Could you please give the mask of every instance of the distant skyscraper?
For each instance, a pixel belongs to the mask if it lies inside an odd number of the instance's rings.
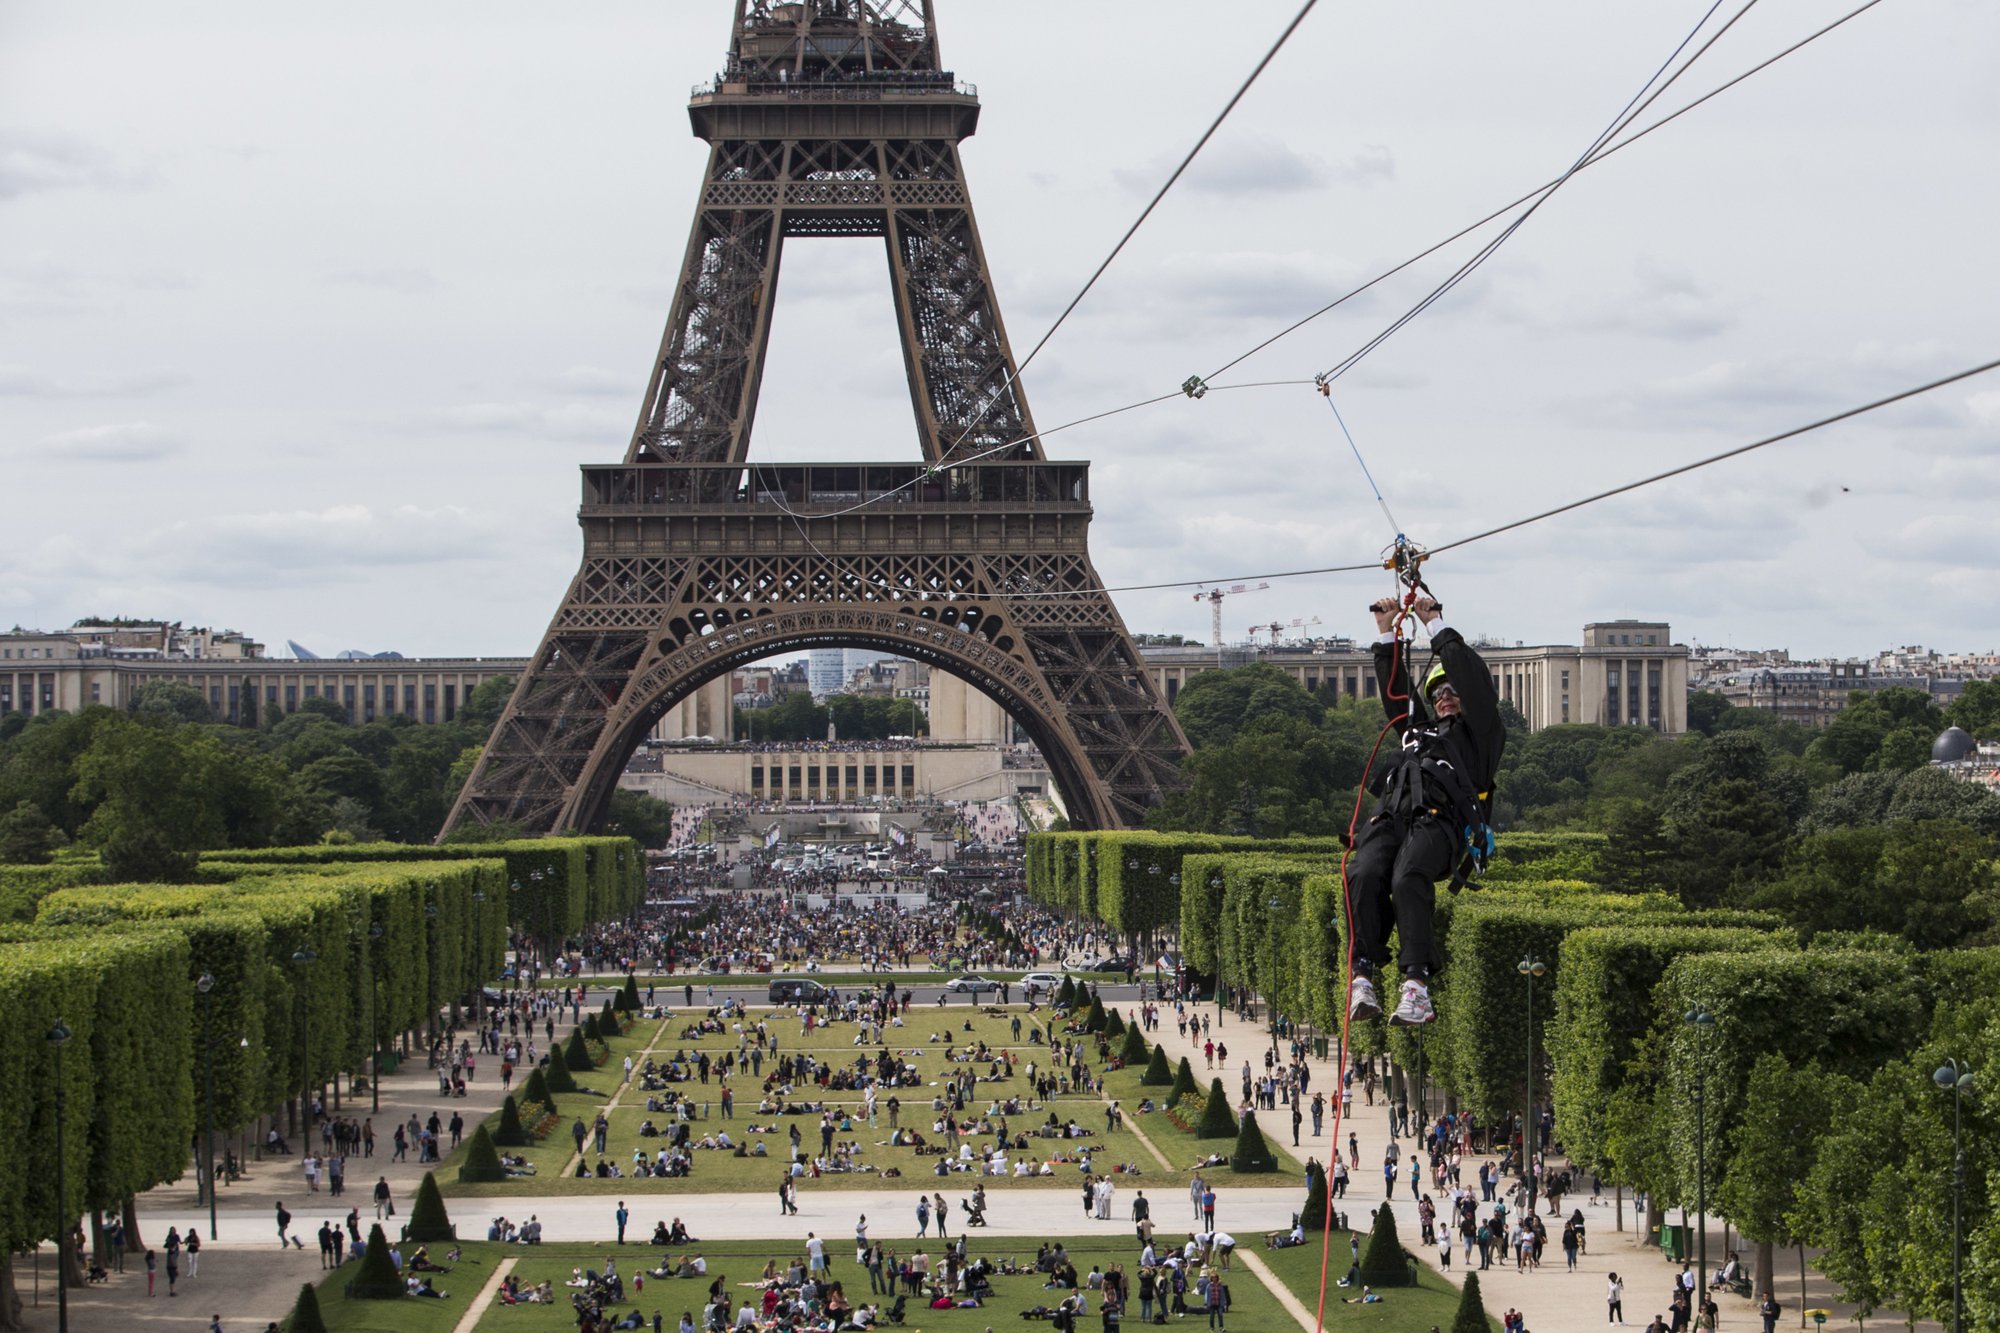
[[[839,692],[847,680],[846,650],[839,648],[817,648],[810,651],[808,662],[808,682],[811,691],[816,698]]]

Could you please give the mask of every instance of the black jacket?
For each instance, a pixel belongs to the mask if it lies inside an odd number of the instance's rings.
[[[1457,717],[1432,718],[1419,691],[1411,686],[1410,655],[1429,658],[1405,642],[1400,658],[1395,644],[1379,644],[1374,648],[1376,679],[1383,683],[1382,702],[1403,743],[1401,754],[1377,765],[1369,786],[1379,796],[1396,765],[1441,759],[1466,778],[1482,820],[1490,819],[1491,797],[1506,736],[1490,668],[1454,628],[1445,627],[1432,642],[1432,651],[1462,701]],[[1441,789],[1434,769],[1424,773],[1425,789],[1439,805],[1449,805],[1453,793]]]

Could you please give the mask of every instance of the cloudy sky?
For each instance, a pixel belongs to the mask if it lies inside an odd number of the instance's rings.
[[[577,565],[576,465],[621,457],[669,305],[704,158],[683,108],[726,47],[729,0],[300,5],[7,0],[0,19],[0,622],[55,629],[85,615],[140,614],[241,628],[274,645],[508,656],[531,651]],[[2000,9],[1979,0],[1889,1],[1566,186],[1486,267],[1337,382],[1337,400],[1403,529],[1434,545],[1998,356]],[[1368,6],[1323,0],[1221,134],[1024,378],[1042,429],[1171,390],[1564,169],[1703,15],[1708,0],[1459,0]],[[1438,559],[1432,579],[1457,624],[1512,641],[1572,642],[1589,619],[1667,618],[1681,640],[1843,655],[1903,644],[2000,649],[2000,374]],[[964,159],[1015,348],[1037,340],[1298,7],[1294,0],[938,0],[946,63],[980,88],[984,120]],[[1050,436],[1049,454],[1093,463],[1096,563],[1110,585],[1239,576],[1370,559],[1392,534],[1318,394],[1300,385],[1180,399]],[[752,456],[766,460],[916,456],[879,242],[790,242]],[[1466,258],[1485,231],[1293,334],[1218,381],[1308,379],[1360,347]],[[1665,112],[1829,21],[1860,0],[1761,0],[1656,106]],[[1319,618],[1320,632],[1361,632],[1381,575],[1293,579],[1226,605],[1230,638],[1259,621]],[[1207,607],[1175,590],[1118,597],[1132,629],[1206,635]]]

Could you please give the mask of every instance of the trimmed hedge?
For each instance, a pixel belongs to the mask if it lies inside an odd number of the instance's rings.
[[[285,1323],[286,1333],[328,1333],[318,1301],[315,1287],[310,1283],[303,1283],[301,1287],[293,1308]]]
[[[1276,1172],[1279,1165],[1257,1123],[1254,1110],[1245,1112],[1241,1119],[1235,1148],[1229,1163],[1232,1171],[1241,1174]]]
[[[1369,1238],[1364,1244],[1359,1262],[1359,1279],[1363,1284],[1375,1287],[1397,1287],[1410,1285],[1412,1280],[1409,1258],[1401,1244],[1392,1207],[1384,1203],[1376,1208]]]
[[[411,1211],[410,1219],[404,1230],[405,1239],[415,1242],[426,1243],[456,1240],[455,1226],[451,1223],[433,1172],[426,1171],[420,1183]]]
[[[1202,1116],[1195,1132],[1198,1139],[1235,1138],[1238,1133],[1238,1121],[1231,1108],[1228,1096],[1220,1079],[1215,1077],[1207,1094]]]
[[[504,1098],[492,1136],[493,1142],[498,1146],[522,1146],[528,1143],[530,1137],[523,1125],[516,1099],[510,1094]]]
[[[1170,1107],[1176,1104],[1185,1096],[1198,1095],[1199,1089],[1188,1057],[1182,1056],[1179,1062],[1170,1092],[1165,1099],[1165,1104]]]
[[[520,1098],[522,1102],[545,1104],[553,1112],[558,1109],[542,1065],[538,1064],[532,1069],[523,1084]]]
[[[1175,1076],[1162,1044],[1154,1044],[1147,1067],[1140,1080],[1141,1086],[1171,1086],[1175,1081]]]
[[[474,1183],[502,1181],[507,1178],[505,1168],[501,1162],[492,1137],[483,1123],[477,1127],[468,1143],[465,1157],[458,1170],[459,1183]]]
[[[390,1247],[381,1223],[377,1222],[371,1228],[358,1274],[351,1284],[351,1295],[355,1300],[392,1300],[406,1298],[407,1291],[389,1252]]]
[[[1121,1063],[1126,1067],[1137,1067],[1149,1059],[1148,1047],[1138,1024],[1134,1023],[1126,1027],[1120,1054]],[[1162,1067],[1164,1070],[1164,1061],[1160,1061]]]

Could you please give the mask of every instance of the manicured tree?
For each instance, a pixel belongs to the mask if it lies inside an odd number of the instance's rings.
[[[1171,1106],[1177,1103],[1184,1097],[1197,1094],[1198,1089],[1189,1058],[1183,1055],[1179,1062],[1170,1091],[1166,1099],[1167,1106]]]
[[[1491,1326],[1483,1305],[1477,1270],[1467,1272],[1460,1300],[1452,1324],[1451,1333],[1490,1333]]]
[[[640,995],[636,983],[636,974],[628,973],[624,985],[617,995],[617,1007],[624,1012],[637,1014],[641,1007]]]
[[[589,1071],[595,1068],[595,1063],[587,1046],[585,1032],[581,1029],[573,1030],[564,1050],[564,1062],[571,1071]]]
[[[1235,1150],[1230,1159],[1231,1170],[1238,1173],[1271,1172],[1277,1170],[1278,1164],[1258,1126],[1253,1111],[1246,1111],[1241,1118]]]
[[[309,1283],[303,1283],[292,1311],[285,1322],[286,1333],[327,1333],[314,1286]]]
[[[538,1064],[529,1074],[522,1088],[521,1100],[526,1103],[540,1103],[553,1112],[556,1108],[555,1100],[542,1067]]]
[[[1126,1028],[1120,1054],[1123,1065],[1128,1068],[1136,1067],[1147,1061],[1149,1054],[1148,1047],[1136,1023]]]
[[[455,1229],[450,1220],[433,1173],[426,1171],[420,1184],[405,1231],[407,1240],[424,1243],[456,1240]],[[475,1130],[475,1141],[479,1134]]]
[[[1362,1283],[1373,1286],[1401,1286],[1409,1284],[1409,1269],[1397,1230],[1393,1209],[1385,1203],[1376,1209],[1370,1236],[1363,1246],[1359,1267],[1359,1278]]]
[[[1100,1033],[1105,1029],[1107,1017],[1100,997],[1092,996],[1083,1024],[1085,1032]]]
[[[494,1143],[499,1146],[522,1146],[528,1142],[528,1135],[523,1124],[515,1097],[509,1094],[503,1101],[496,1126],[491,1136]]]
[[[545,1089],[551,1093],[576,1093],[579,1089],[568,1064],[568,1053],[566,1048],[559,1048],[537,1070],[545,1075]],[[552,1097],[549,1105],[555,1106]]]
[[[599,1015],[599,1034],[602,1039],[608,1040],[612,1037],[622,1034],[623,1024],[611,999],[607,998]]]
[[[457,1173],[460,1183],[504,1181],[507,1177],[493,1141],[484,1124],[480,1124],[467,1145],[466,1155]]]
[[[600,1016],[598,1012],[594,1011],[585,1015],[580,1030],[585,1040],[602,1040],[604,1036],[600,1027]]]
[[[1105,1021],[1103,1031],[1106,1036],[1112,1038],[1122,1037],[1127,1027],[1122,1017],[1115,1008],[1106,1011]]]
[[[1238,1124],[1221,1081],[1218,1077],[1212,1081],[1202,1116],[1196,1131],[1196,1138],[1201,1139],[1234,1138],[1238,1132]]]
[[[1301,1225],[1306,1232],[1315,1232],[1323,1230],[1326,1222],[1329,1201],[1326,1170],[1323,1168],[1310,1174],[1305,1202],[1300,1215]]]
[[[1072,1009],[1076,1006],[1077,1000],[1075,985],[1072,977],[1065,975],[1061,985],[1055,996],[1055,1002],[1058,1008]]]
[[[352,1284],[352,1294],[355,1299],[372,1300],[400,1299],[406,1297],[406,1289],[389,1254],[389,1243],[378,1221],[371,1229],[359,1272]],[[491,1152],[490,1139],[486,1149]]]
[[[1165,1053],[1163,1045],[1155,1044],[1152,1049],[1149,1062],[1140,1082],[1146,1086],[1170,1086],[1175,1082],[1173,1070]]]

